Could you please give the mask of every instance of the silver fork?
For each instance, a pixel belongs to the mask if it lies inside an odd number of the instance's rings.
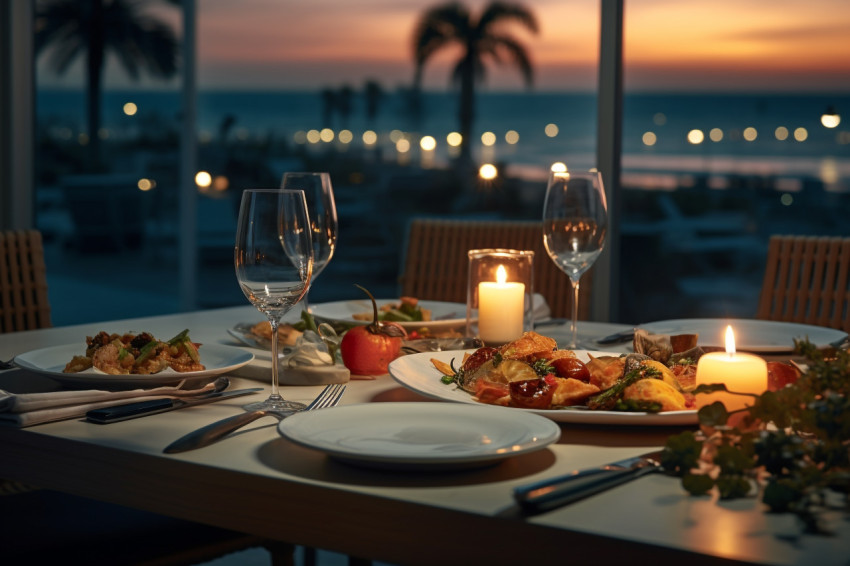
[[[164,449],[164,453],[173,454],[204,447],[217,441],[234,431],[260,418],[267,416],[272,416],[280,420],[293,413],[265,410],[258,410],[232,416],[218,421],[191,432],[175,441]],[[346,388],[345,384],[329,384],[303,411],[308,411],[331,407],[338,404]]]

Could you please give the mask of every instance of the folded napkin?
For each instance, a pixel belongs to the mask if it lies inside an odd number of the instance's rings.
[[[99,390],[61,391],[15,394],[0,389],[0,424],[23,427],[84,416],[89,410],[131,402],[159,399],[167,397],[187,397],[214,390],[214,383],[209,383],[200,388],[183,389],[184,381],[175,386],[112,392]]]
[[[534,321],[542,321],[551,318],[551,311],[544,296],[538,293],[534,293],[532,299],[532,305]]]

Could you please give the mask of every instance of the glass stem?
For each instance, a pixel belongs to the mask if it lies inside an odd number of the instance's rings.
[[[269,318],[271,330],[271,366],[272,382],[270,399],[279,399],[280,397],[278,385],[279,385],[279,371],[278,348],[278,330],[279,322],[278,318],[274,316],[270,316]]]
[[[574,349],[577,348],[577,320],[578,314],[579,292],[579,280],[570,278],[573,292],[573,298],[571,307],[571,340],[570,349]]]

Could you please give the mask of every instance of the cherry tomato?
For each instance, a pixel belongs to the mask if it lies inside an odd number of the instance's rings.
[[[398,356],[402,343],[402,336],[390,336],[382,332],[373,332],[370,326],[357,326],[347,331],[343,336],[340,346],[340,351],[344,365],[355,375],[378,375],[387,373],[389,363]]]
[[[767,363],[768,375],[768,390],[772,391],[776,391],[784,387],[797,381],[800,376],[799,370],[790,364],[773,361]]]
[[[508,385],[503,383],[495,383],[482,379],[477,382],[475,395],[479,402],[489,404],[493,404],[510,394]]]
[[[511,405],[515,407],[531,409],[548,409],[551,405],[552,399],[556,388],[548,384],[545,379],[531,379],[511,382],[509,386],[511,401]]]
[[[580,360],[576,358],[565,357],[552,360],[550,363],[554,369],[558,377],[567,378],[573,378],[585,382],[589,382],[591,377],[590,372],[585,364]]]

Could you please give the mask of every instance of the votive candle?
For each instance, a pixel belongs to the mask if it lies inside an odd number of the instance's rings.
[[[698,362],[695,384],[700,385],[723,383],[729,391],[762,395],[768,388],[767,365],[764,359],[754,355],[735,351],[734,333],[731,326],[727,326],[725,339],[727,351],[707,353],[701,356]],[[753,397],[743,395],[736,395],[726,392],[717,392],[709,394],[697,394],[696,401],[698,409],[718,401],[722,402],[729,412],[752,405]]]
[[[503,344],[519,338],[523,334],[525,285],[519,282],[508,282],[505,268],[501,264],[497,270],[496,282],[480,282],[478,286],[478,299],[479,303],[478,318],[479,337],[487,344]]]

